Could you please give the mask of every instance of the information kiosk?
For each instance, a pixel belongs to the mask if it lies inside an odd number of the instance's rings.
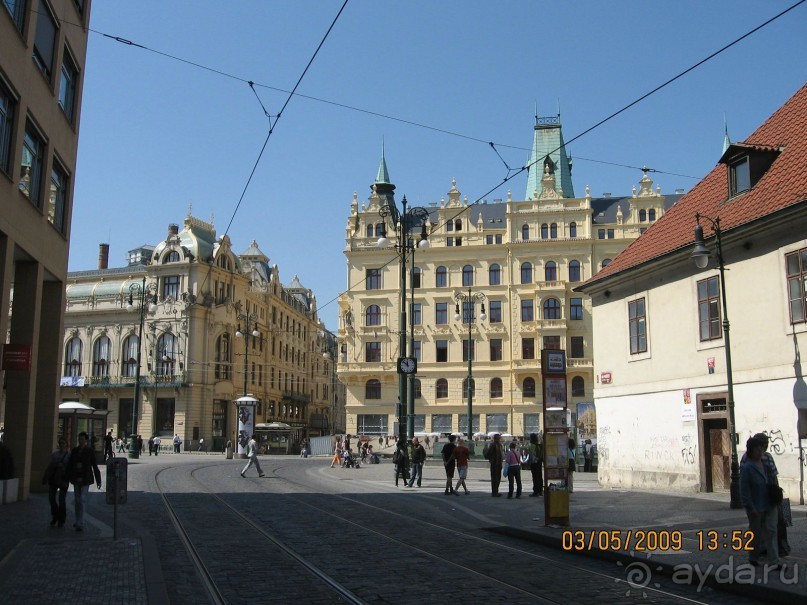
[[[567,406],[567,386],[565,356],[565,351],[544,349],[541,355],[544,426],[543,448],[544,452],[544,487],[545,525],[569,526],[569,502],[568,479],[569,466],[568,447],[571,414]]]

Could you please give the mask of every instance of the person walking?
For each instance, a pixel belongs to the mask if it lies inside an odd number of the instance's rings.
[[[242,470],[240,474],[244,479],[246,471],[254,464],[258,473],[259,477],[264,477],[265,475],[260,465],[257,453],[258,449],[256,439],[256,434],[253,434],[247,444],[246,449],[246,454],[248,461],[244,468]]]
[[[543,495],[543,447],[538,438],[537,433],[531,433],[529,446],[530,464],[530,470],[532,478],[533,488],[532,492],[530,496],[534,497]]]
[[[463,486],[465,496],[471,492],[467,489],[466,481],[468,470],[470,454],[470,450],[466,445],[466,440],[461,437],[454,451],[454,456],[456,463],[456,468],[458,479],[454,491],[455,495],[459,496],[459,490],[461,484]]]
[[[175,433],[173,439],[174,453],[179,454],[180,452],[180,448],[182,441],[178,434]]]
[[[453,483],[456,465],[456,460],[454,454],[456,446],[455,442],[456,436],[452,434],[448,436],[448,442],[443,447],[441,451],[441,455],[444,465],[446,477],[445,495],[455,494]]]
[[[141,455],[144,453],[144,445],[142,435],[137,434],[139,435],[133,435],[131,438],[133,442],[133,445],[136,445]]]
[[[752,565],[757,566],[763,551],[766,551],[767,562],[766,569],[771,565],[775,569],[780,569],[777,534],[778,505],[771,502],[769,487],[771,483],[769,473],[762,460],[763,450],[763,442],[751,436],[746,443],[747,452],[740,473],[740,495],[749,520],[749,529],[754,533],[753,544],[753,550],[749,556],[749,560]]]
[[[205,452],[205,443],[204,438],[200,438],[199,440],[198,449],[197,451],[200,452]]]
[[[575,449],[576,445],[574,439],[570,438],[568,440],[568,470],[567,485],[569,493],[573,493],[573,479],[576,468],[576,458]]]
[[[118,453],[124,453],[125,455],[125,442],[123,438],[119,437],[118,437],[116,442],[117,448]]]
[[[508,479],[508,499],[513,498],[514,482],[517,483],[516,498],[520,498],[522,492],[521,469],[521,458],[518,451],[516,442],[512,441],[509,446],[505,459],[508,465],[507,477]]]
[[[104,462],[108,459],[114,458],[115,454],[114,455],[113,442],[114,440],[112,434],[112,430],[109,430],[107,434],[104,438]]]
[[[591,439],[586,439],[584,443],[583,451],[584,455],[584,472],[592,472],[593,451],[593,447]]]
[[[69,484],[67,471],[70,455],[65,437],[58,437],[58,448],[52,452],[50,462],[43,476],[42,483],[49,486],[49,500],[51,511],[51,527],[58,524],[59,528],[63,527],[66,519],[66,495],[69,488]]]
[[[341,451],[342,447],[341,440],[337,439],[334,446],[334,451],[331,463],[331,467],[332,469],[336,463],[337,467],[342,465],[341,455]]]
[[[393,462],[395,466],[395,482],[396,488],[399,484],[399,477],[403,482],[405,487],[409,478],[407,471],[408,461],[409,463],[405,440],[401,437],[396,444],[396,449],[393,455]]]
[[[414,437],[412,441],[413,449],[413,453],[411,463],[411,477],[408,484],[408,487],[412,487],[417,478],[417,486],[421,488],[422,480],[422,471],[426,458],[426,451],[422,444],[419,441],[418,437]]]
[[[501,440],[501,435],[496,432],[491,443],[487,445],[483,451],[483,456],[489,461],[491,481],[491,496],[500,498],[499,487],[501,481],[504,456]]]
[[[75,522],[73,527],[77,531],[83,531],[84,525],[84,514],[90,485],[95,482],[97,489],[101,490],[101,474],[97,464],[94,449],[88,445],[89,439],[87,432],[81,432],[78,436],[79,445],[72,449],[68,462],[67,475],[74,488],[74,502]]]
[[[153,455],[154,447],[154,437],[150,437],[148,441],[149,456]]]
[[[161,442],[161,438],[157,435],[156,434],[153,438],[153,443],[154,455],[158,457]]]

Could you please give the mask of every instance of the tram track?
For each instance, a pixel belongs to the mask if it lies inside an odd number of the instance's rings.
[[[344,603],[397,602],[383,596],[385,590],[393,590],[402,575],[435,578],[450,584],[479,587],[487,602],[530,603],[569,603],[562,584],[590,585],[599,597],[608,601],[630,602],[632,584],[623,577],[582,566],[565,553],[540,554],[539,549],[517,546],[505,539],[481,536],[444,521],[437,515],[430,519],[413,517],[411,512],[365,501],[367,495],[311,493],[311,486],[285,473],[286,467],[280,466],[270,472],[277,480],[245,498],[243,494],[218,495],[198,474],[213,465],[195,467],[190,476],[200,489],[189,499],[180,499],[164,490],[158,477],[155,481],[172,520],[214,603],[238,602],[220,588],[216,570],[211,570],[209,547],[203,534],[215,529],[193,518],[201,508],[213,509],[219,532],[255,536],[255,547],[266,559],[267,545],[292,561]],[[383,568],[359,570],[334,555],[340,553],[342,543],[373,544],[373,552],[393,552],[406,571],[394,572],[395,562],[384,558],[377,563]],[[692,604],[714,602],[651,586],[641,586],[635,597],[642,602],[650,592],[655,602]],[[310,549],[310,541],[300,540],[303,530],[310,536],[330,536],[337,549]],[[271,497],[272,506],[268,509],[262,502]],[[435,506],[443,506],[439,499],[429,498]],[[462,557],[447,558],[451,553],[463,553]],[[514,568],[528,573],[506,573]],[[234,519],[241,529],[232,529]],[[381,587],[368,589],[374,582]]]

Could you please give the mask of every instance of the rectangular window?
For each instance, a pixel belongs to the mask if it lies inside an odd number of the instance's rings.
[[[421,273],[420,269],[416,268],[411,272],[411,287],[416,289],[421,288]]]
[[[614,229],[608,229],[607,232],[607,239],[614,239]]]
[[[583,320],[583,305],[582,298],[574,298],[574,297],[570,299],[570,320]]]
[[[502,305],[501,301],[495,301],[491,300],[489,303],[489,319],[490,323],[502,323]]]
[[[534,338],[522,338],[522,359],[535,359],[535,353]]]
[[[382,285],[382,278],[380,269],[366,269],[366,290],[376,290],[381,289]]]
[[[438,325],[444,325],[448,323],[448,303],[442,302],[437,302],[435,309],[435,323]]]
[[[628,303],[629,316],[629,324],[630,350],[631,354],[647,352],[646,330],[645,299],[641,298]]]
[[[389,418],[387,415],[373,414],[358,414],[357,419],[358,427],[357,432],[363,435],[388,435],[389,431],[388,422]]]
[[[534,306],[532,300],[521,300],[521,321],[525,322],[534,321]]]
[[[162,299],[165,300],[170,299],[174,301],[179,300],[180,292],[180,276],[167,276],[163,278],[163,284]],[[255,339],[253,339],[253,347],[254,349]]]
[[[583,336],[570,336],[570,358],[584,358],[584,340]]]
[[[448,340],[436,340],[435,344],[436,346],[436,361],[439,363],[444,363],[448,362]]]
[[[449,237],[446,238],[446,246],[448,247],[452,247],[454,244],[454,238],[449,236]]]
[[[376,341],[365,343],[365,362],[381,362],[381,343]]]
[[[463,358],[463,362],[467,362],[469,359],[468,351],[469,353],[469,345],[470,347],[470,353],[472,362],[475,358],[475,343],[472,339],[470,342],[465,338],[462,342]]]
[[[502,361],[502,339],[490,339],[490,361]]]
[[[697,282],[698,300],[699,326],[700,340],[707,341],[722,338],[720,303],[719,278],[716,276]]]
[[[3,3],[9,12],[18,31],[22,32],[24,24],[24,20],[26,9],[26,0],[3,0]]]
[[[748,190],[751,188],[750,177],[750,163],[748,157],[745,157],[729,166],[729,177],[730,195],[733,196]]]
[[[494,237],[492,234],[488,234],[486,237],[486,245],[492,245],[494,242]]]
[[[27,123],[25,132],[22,152],[21,171],[19,186],[20,191],[38,208],[40,207],[41,180],[45,145],[32,124]]]
[[[76,88],[78,80],[78,70],[75,65],[68,52],[65,49],[61,71],[58,101],[61,108],[70,123],[73,124],[76,92]]]
[[[793,253],[786,255],[786,271],[790,316],[791,323],[801,323],[807,321],[807,315],[804,310],[807,310],[807,299],[805,295],[807,283],[807,248],[805,248]]]
[[[156,423],[156,433],[162,437],[171,437],[174,433],[175,398],[157,398],[156,403],[156,411],[155,415]]]
[[[458,427],[458,431],[463,434],[467,435],[468,429],[467,423],[468,415],[466,414],[459,414],[458,420],[459,422]],[[472,414],[472,433],[479,432],[480,428],[479,429],[480,415],[478,414]]]
[[[432,431],[441,434],[450,434],[452,431],[452,414],[432,414]]]
[[[508,414],[486,414],[486,424],[488,432],[493,432],[506,433],[508,432],[507,427],[508,427],[507,420]]]
[[[560,350],[561,347],[560,336],[543,336],[543,348],[553,350]]]
[[[418,362],[422,362],[422,343],[418,340],[413,340],[413,356]]]
[[[0,169],[8,175],[10,172],[11,135],[16,102],[14,98],[0,80]]]
[[[48,215],[48,219],[60,233],[64,233],[64,223],[67,198],[68,178],[62,169],[54,161],[54,165],[51,175],[51,186],[49,200]]]
[[[606,235],[606,230],[604,229],[598,229],[598,239],[605,239]]]
[[[45,76],[48,81],[51,80],[53,65],[55,41],[56,37],[56,23],[47,5],[44,1],[40,1],[39,8],[36,20],[36,31],[34,43],[33,57],[34,61]]]
[[[415,325],[422,325],[422,307],[421,303],[412,303],[411,311],[412,323]]]
[[[525,413],[523,416],[524,426],[524,430],[525,434],[536,433],[540,433],[540,418],[541,414]]]

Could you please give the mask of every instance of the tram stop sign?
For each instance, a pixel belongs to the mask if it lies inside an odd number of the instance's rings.
[[[110,459],[106,463],[106,504],[115,504],[115,495],[117,492],[117,504],[127,503],[127,468],[128,460],[123,457],[115,457]]]

